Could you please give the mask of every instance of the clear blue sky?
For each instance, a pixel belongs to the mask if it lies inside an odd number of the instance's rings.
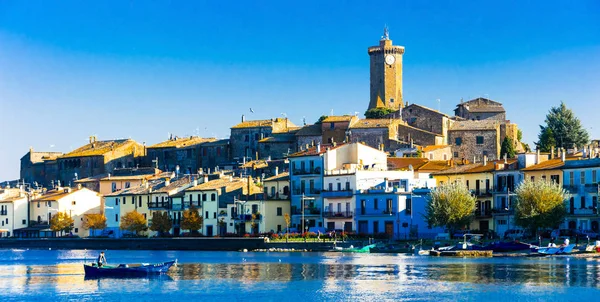
[[[483,96],[503,102],[509,119],[523,128],[525,141],[531,143],[537,139],[538,127],[550,107],[563,101],[575,111],[594,138],[600,137],[598,98],[600,94],[600,1],[474,1],[232,1],[0,1],[0,180],[15,179],[19,176],[19,159],[31,146],[38,151],[68,151],[85,144],[91,134],[103,139],[129,137],[149,145],[165,140],[169,134],[227,137],[231,128],[245,113],[250,120],[286,116],[299,126],[304,116],[310,124],[324,114],[364,113],[369,101],[369,65],[367,47],[378,44],[384,24],[388,25],[393,43],[405,46],[404,67],[404,99],[437,109],[440,98],[442,111],[450,114],[460,100]]]

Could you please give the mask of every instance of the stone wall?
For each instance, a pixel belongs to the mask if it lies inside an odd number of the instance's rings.
[[[444,131],[444,124],[446,119],[446,115],[428,108],[416,104],[412,104],[402,109],[402,118],[408,125],[419,129],[438,134],[443,135]]]
[[[434,133],[426,131],[407,125],[401,124],[398,128],[397,136],[399,140],[409,143],[412,141],[415,144],[423,146],[443,144],[443,137]]]
[[[471,161],[475,158],[480,162],[486,154],[489,160],[495,160],[499,158],[500,146],[500,134],[499,127],[494,129],[484,130],[449,130],[449,139],[452,146],[453,157],[456,159],[461,159],[463,158]],[[477,137],[483,137],[483,143],[479,144],[477,142]],[[460,138],[460,144],[457,144],[457,138]]]
[[[231,128],[230,144],[232,160],[242,162],[244,156],[249,157],[254,160],[257,156],[258,148],[258,142],[265,137],[270,137],[272,134],[272,128],[268,127],[257,127],[253,128]]]

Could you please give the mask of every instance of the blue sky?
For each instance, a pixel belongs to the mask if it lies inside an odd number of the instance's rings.
[[[563,101],[574,111],[594,138],[600,137],[597,106],[600,87],[600,1],[463,1],[213,1],[0,1],[0,180],[19,178],[19,158],[31,147],[39,151],[68,151],[85,144],[91,134],[101,139],[131,138],[149,145],[165,140],[169,134],[227,137],[230,129],[245,114],[250,120],[286,116],[299,126],[304,117],[310,124],[324,114],[364,113],[369,101],[369,66],[367,47],[377,44],[386,23],[394,44],[405,46],[404,65],[404,100],[436,108],[450,114],[460,100],[484,96],[504,103],[509,119],[523,128],[525,141],[532,144],[548,110]]]

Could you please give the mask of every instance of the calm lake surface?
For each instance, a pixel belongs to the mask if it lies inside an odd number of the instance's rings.
[[[106,251],[108,263],[161,262],[170,259],[178,259],[179,264],[171,269],[167,275],[148,278],[120,279],[85,279],[82,265],[84,261],[91,262],[100,252],[79,250],[64,251],[20,250],[0,250],[0,301],[54,301],[58,300],[101,301],[127,300],[134,301],[156,300],[169,301],[199,300],[204,301],[318,301],[322,300],[333,301],[499,301],[600,301],[600,258],[490,258],[464,259],[375,254],[302,253],[268,253],[149,251]]]

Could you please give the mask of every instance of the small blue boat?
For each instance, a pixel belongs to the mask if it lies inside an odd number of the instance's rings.
[[[533,248],[531,250],[532,252],[537,254],[538,255],[551,255],[568,254],[572,252],[575,246],[575,244],[570,244],[566,246],[547,247],[543,247]]]
[[[163,274],[167,272],[172,265],[176,263],[176,260],[162,263],[148,264],[149,263],[135,264],[104,265],[102,267],[98,267],[95,263],[90,265],[88,264],[84,264],[85,277],[96,277],[111,276],[115,277],[126,276],[143,276],[155,274]]]

